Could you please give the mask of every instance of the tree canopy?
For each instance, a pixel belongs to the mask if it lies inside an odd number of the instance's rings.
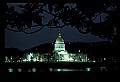
[[[55,3],[51,2],[47,3],[25,3],[25,5],[16,4],[16,8],[17,7],[21,9],[21,11],[17,11],[15,8],[15,6],[10,6],[6,3],[1,5],[4,7],[4,20],[6,20],[6,29],[17,32],[23,32],[27,34],[32,34],[37,32],[43,28],[45,27],[52,28],[61,28],[67,26],[69,26],[78,29],[79,32],[85,34],[89,33],[92,35],[98,36],[101,38],[107,38],[109,42],[110,41],[115,42],[120,42],[120,35],[119,37],[120,31],[120,22],[119,24],[120,18],[120,4],[119,0],[118,1],[112,0],[114,1],[106,1],[96,0],[93,2],[89,3],[89,1],[83,0],[78,1],[80,2],[69,3],[61,2]],[[36,28],[38,29],[32,32],[27,32],[28,29],[33,29],[31,28]]]

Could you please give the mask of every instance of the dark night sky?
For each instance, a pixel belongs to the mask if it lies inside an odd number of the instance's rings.
[[[39,31],[39,32],[29,35],[31,34],[27,34],[20,32],[13,32],[6,29],[5,30],[5,47],[8,48],[13,47],[18,48],[22,50],[28,49],[30,48],[44,43],[55,42],[55,40],[58,35],[59,29],[61,32],[62,36],[65,41],[74,42],[78,41],[83,42],[94,42],[101,41],[105,41],[105,39],[102,39],[98,37],[90,35],[91,34],[83,34],[79,33],[77,29],[73,28],[68,26],[69,27],[58,28],[60,29],[54,28],[50,29],[46,27]]]
[[[7,30],[5,30],[5,46],[6,48],[13,47],[14,47],[18,48],[22,50],[30,48],[44,43],[51,42],[55,42],[55,40],[58,34],[59,30],[59,29],[53,29],[45,28],[40,31],[34,34],[30,35],[19,32],[18,33]],[[68,27],[63,27],[65,28],[60,29],[63,39],[66,41],[74,42],[78,41],[83,42],[94,42],[101,41],[105,41],[105,40],[95,36],[93,36],[89,34],[84,34],[86,35],[79,33],[77,29]]]

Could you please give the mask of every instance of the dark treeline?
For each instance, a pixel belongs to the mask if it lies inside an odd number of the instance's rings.
[[[79,49],[81,53],[86,53],[89,55],[87,56],[96,57],[109,57],[113,56],[115,57],[119,57],[119,45],[114,43],[100,42],[85,43],[83,42],[65,42],[65,47],[69,54],[70,53],[79,53]],[[50,43],[44,43],[46,44],[42,44],[38,46],[33,47],[29,49],[27,49],[23,51],[20,50],[15,48],[6,48],[6,52],[5,55],[12,56],[10,55],[18,56],[22,55],[24,53],[29,52],[33,52],[37,53],[35,52],[44,53],[49,53],[53,51],[54,49],[54,44]]]
[[[17,48],[5,48],[5,55],[9,57],[14,56],[22,56],[23,53],[22,50],[21,50]]]

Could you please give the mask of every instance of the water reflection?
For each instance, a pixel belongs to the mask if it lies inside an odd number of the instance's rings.
[[[59,71],[57,72],[64,71],[88,71],[85,69],[69,69],[65,68],[59,69],[54,69],[50,68],[50,71]]]
[[[88,68],[75,69],[65,68],[48,68],[44,69],[36,68],[9,68],[8,67],[7,72],[46,72],[44,71],[53,72],[54,71],[59,72],[66,71],[64,72],[75,71],[88,71],[86,72],[93,71],[110,71],[111,69],[107,67],[91,68],[88,67]],[[115,71],[117,69],[116,66],[113,70]]]

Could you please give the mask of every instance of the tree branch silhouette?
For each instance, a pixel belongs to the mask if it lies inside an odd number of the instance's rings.
[[[42,27],[35,31],[31,32],[27,32],[23,30],[22,31],[23,33],[28,34],[32,34],[40,31],[44,26],[42,26]]]
[[[107,2],[105,1],[98,3],[100,1],[95,1],[95,3],[91,3],[86,6],[86,2],[82,1],[78,3],[73,3],[77,6],[73,7],[72,8],[72,4],[69,3],[69,6],[65,5],[67,3],[31,3],[27,3],[23,6],[18,5],[20,6],[17,7],[24,9],[20,13],[16,11],[15,10],[14,6],[10,7],[11,8],[6,9],[5,14],[6,15],[5,20],[7,20],[6,24],[9,24],[11,27],[11,29],[7,27],[6,28],[6,29],[17,32],[23,32],[27,34],[31,34],[35,33],[39,31],[44,27],[46,26],[49,28],[61,28],[66,26],[70,26],[76,28],[80,33],[85,34],[89,33],[93,35],[98,36],[101,38],[106,38],[111,39],[111,40],[116,42],[120,42],[119,36],[118,36],[120,32],[120,26],[119,22],[120,20],[120,16],[119,12],[120,8],[118,4],[117,3]],[[53,16],[53,19],[49,19],[45,24],[43,24],[43,20],[49,18],[46,16],[44,16],[44,13]],[[32,28],[36,27],[39,26],[39,29],[33,32],[26,32],[26,30]],[[105,17],[104,21],[102,21],[101,16],[102,18],[101,13],[107,14],[109,15]],[[94,21],[96,20],[99,15],[100,19],[99,22],[95,23]],[[115,34],[114,28],[117,28],[116,35]],[[33,24],[32,21],[38,25],[31,25]],[[115,7],[114,8],[110,5],[115,5]],[[106,10],[109,8],[111,8],[110,10]],[[17,28],[17,30],[14,30],[14,28]],[[63,23],[63,25],[59,24],[62,23]]]

